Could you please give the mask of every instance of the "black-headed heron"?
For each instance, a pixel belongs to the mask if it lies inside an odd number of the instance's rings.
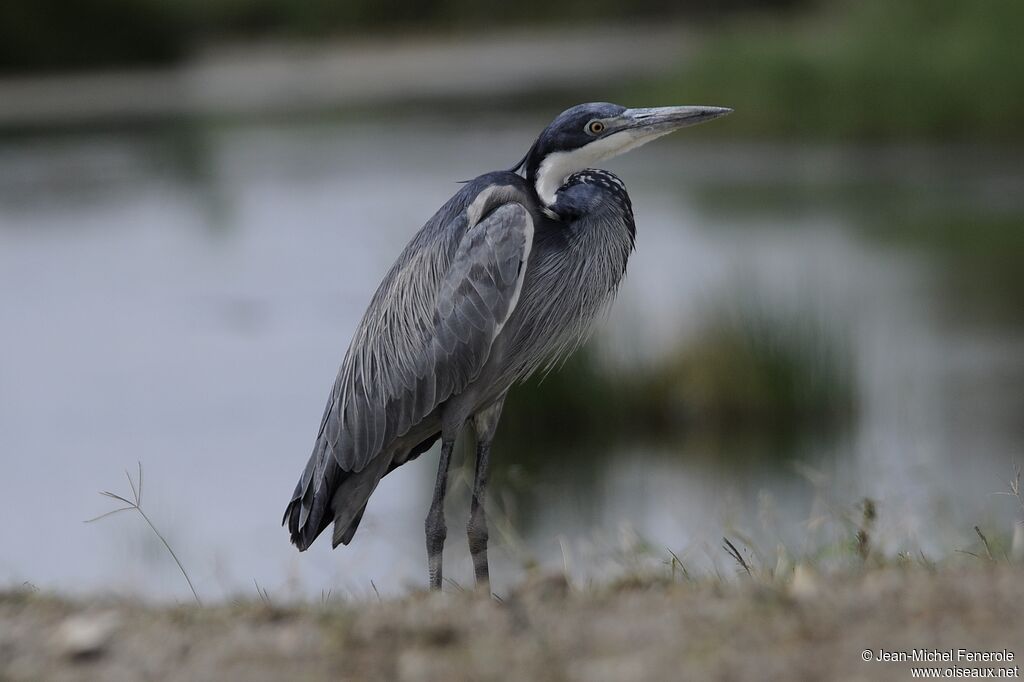
[[[467,535],[478,585],[488,584],[487,529],[484,504],[490,449],[508,389],[540,368],[552,365],[578,348],[618,288],[634,245],[635,227],[630,199],[621,179],[592,166],[676,130],[728,114],[729,108],[695,106],[630,109],[606,102],[574,106],[557,116],[513,169],[484,174],[465,184],[413,237],[377,289],[353,337],[329,397],[313,451],[284,515],[293,543],[303,551],[333,522],[333,546],[350,542],[381,477],[425,452],[440,438],[441,452],[433,498],[425,523],[430,587],[439,590],[442,579],[442,552],[446,531],[443,509],[451,452],[461,428],[471,421],[477,437],[477,460]]]

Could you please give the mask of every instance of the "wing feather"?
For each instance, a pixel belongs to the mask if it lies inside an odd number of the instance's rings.
[[[520,203],[505,196],[473,226],[469,224],[465,208],[420,231],[381,284],[357,330],[326,407],[314,451],[286,513],[293,540],[303,549],[325,526],[326,500],[332,492],[321,487],[336,488],[344,476],[357,475],[394,439],[401,436],[466,387],[485,366],[494,341],[517,302],[533,239],[533,223],[530,212]]]
[[[474,379],[486,362],[494,339],[510,313],[522,284],[521,274],[532,243],[533,225],[529,210],[515,202],[501,205],[465,232],[436,291],[431,313],[432,319],[419,341],[419,348],[404,350],[415,355],[414,372],[404,371],[393,386],[387,382],[362,387],[358,412],[371,411],[381,428],[338,463],[343,469],[358,471],[376,454],[382,444],[401,435]],[[373,357],[379,372],[391,363],[387,352]]]

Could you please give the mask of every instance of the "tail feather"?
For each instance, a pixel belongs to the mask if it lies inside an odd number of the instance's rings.
[[[282,524],[288,527],[292,543],[301,551],[305,551],[328,526],[334,523],[332,546],[350,543],[364,515],[369,498],[382,478],[400,465],[413,460],[432,446],[440,435],[435,433],[397,459],[394,451],[380,453],[360,472],[345,471],[338,465],[329,448],[319,441],[297,485],[284,514]]]
[[[392,459],[392,453],[380,453],[368,466],[358,473],[348,473],[338,484],[333,493],[331,505],[334,515],[334,528],[332,542],[333,547],[350,542],[364,513],[368,500],[376,488],[379,482],[387,472]]]
[[[332,547],[336,548],[339,544],[348,545],[352,540],[367,507],[365,503],[355,516],[346,527],[341,526],[336,523],[333,534],[332,543]],[[344,531],[339,533],[340,529]]]
[[[338,479],[344,474],[335,463],[331,462],[320,480],[315,480],[312,469],[315,464],[315,454],[297,485],[291,500],[287,506],[282,523],[288,527],[292,543],[301,551],[305,551],[333,520],[333,516],[328,509],[330,500]]]
[[[286,508],[284,524],[288,525],[292,543],[301,551],[305,551],[330,523],[332,519],[326,515],[322,515],[315,524],[306,523],[300,527],[298,520],[301,509],[301,500],[292,500]]]
[[[334,522],[333,546],[350,543],[361,520],[369,498],[380,480],[389,469],[391,458],[382,453],[360,472],[350,472],[342,470],[329,453],[322,453],[330,459],[319,468],[322,472],[318,479],[316,474],[320,453],[314,453],[294,491],[292,498],[285,511],[282,523],[288,527],[292,543],[301,551],[305,551],[330,524]]]

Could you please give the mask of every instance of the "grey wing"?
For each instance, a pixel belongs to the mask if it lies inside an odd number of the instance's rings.
[[[460,392],[477,376],[488,360],[493,343],[514,310],[520,294],[533,239],[533,224],[529,212],[519,204],[506,204],[494,211],[489,217],[467,232],[440,287],[433,319],[433,332],[427,352],[421,356],[413,398],[416,414],[424,416],[443,401]]]
[[[370,340],[375,352],[362,354],[361,370],[347,395],[343,433],[334,454],[342,469],[360,472],[385,444],[406,432],[473,380],[485,364],[492,344],[514,308],[522,285],[522,277],[532,244],[533,224],[529,212],[521,205],[513,203],[502,205],[480,222],[466,230],[432,298],[432,309],[423,314],[410,299],[404,316],[422,329],[419,334],[396,325],[381,325],[380,338]]]
[[[324,416],[313,453],[285,514],[294,542],[303,549],[336,517],[340,523],[342,509],[327,514],[335,490],[345,478],[366,470],[379,477],[387,467],[367,466],[394,439],[405,434],[447,400],[461,391],[478,375],[489,357],[491,346],[514,309],[520,293],[533,238],[533,223],[529,211],[517,202],[500,205],[477,224],[466,229],[453,254],[433,253],[425,249],[399,262],[375,296],[339,374]],[[336,501],[355,516],[365,504],[364,500]],[[371,493],[375,483],[365,488]]]

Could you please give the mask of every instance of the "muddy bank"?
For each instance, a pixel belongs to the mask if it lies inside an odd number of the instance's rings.
[[[597,589],[570,590],[559,577],[536,578],[499,602],[457,592],[439,595],[418,594],[383,602],[282,605],[257,601],[208,607],[180,606],[165,607],[118,600],[72,601],[25,591],[0,595],[0,680],[285,679],[489,680],[510,679],[565,681],[702,679],[910,680],[912,663],[862,661],[863,651],[958,650],[1013,652],[1014,661],[929,663],[945,667],[1014,667],[1024,652],[1024,573],[1017,567],[982,565],[958,569],[891,568],[858,575],[829,578],[805,575],[779,586],[752,583],[633,581]]]

